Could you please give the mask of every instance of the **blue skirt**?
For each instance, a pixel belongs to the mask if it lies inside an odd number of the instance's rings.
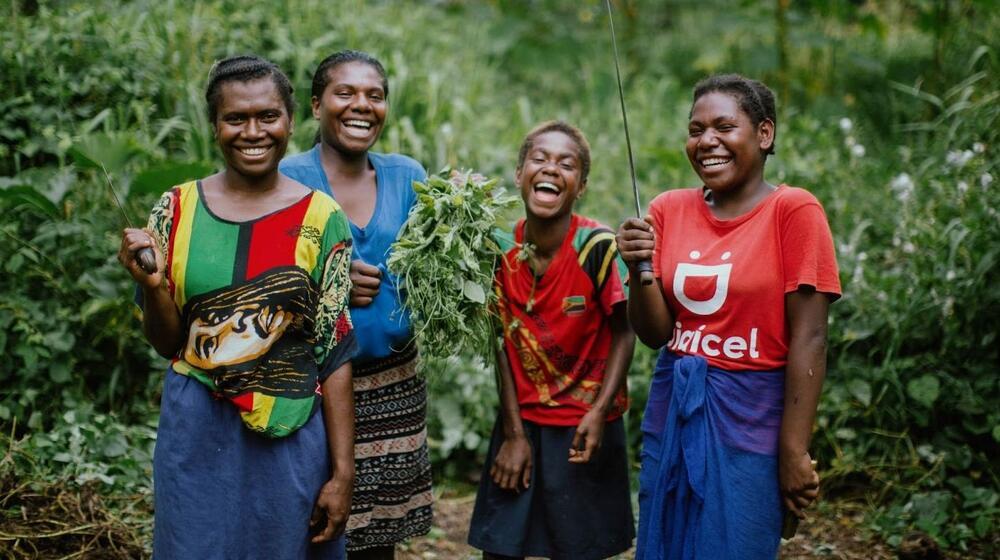
[[[640,512],[636,560],[680,560],[709,559],[774,560],[780,543],[782,512],[778,482],[777,448],[783,408],[784,371],[759,371],[733,372],[709,367],[703,357],[682,357],[662,350],[656,366],[642,425],[643,439],[641,461],[639,504]]]
[[[168,369],[164,384],[159,425],[154,455],[154,499],[155,503],[153,556],[157,560],[187,559],[294,559],[337,560],[345,558],[343,537],[320,545],[310,545],[309,520],[318,492],[330,475],[330,460],[322,412],[317,413],[301,428],[284,439],[266,439],[245,428],[234,405],[226,401],[213,398],[206,387],[194,379]]]

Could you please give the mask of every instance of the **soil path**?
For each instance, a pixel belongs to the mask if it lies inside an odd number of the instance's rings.
[[[817,514],[802,522],[797,537],[783,543],[779,559],[786,560],[822,559],[829,560],[883,560],[896,558],[894,553],[884,544],[865,537],[860,527],[861,513],[844,506],[837,506],[837,512],[823,515]],[[428,536],[409,542],[397,557],[403,560],[479,560],[481,554],[466,544],[467,532],[475,495],[441,498],[434,503],[434,526]],[[632,560],[633,555],[631,551],[618,557],[619,560]]]

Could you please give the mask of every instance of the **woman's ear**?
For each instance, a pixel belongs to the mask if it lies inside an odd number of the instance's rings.
[[[314,95],[311,99],[311,106],[312,112],[314,119],[319,120],[319,116],[320,102],[319,98]]]
[[[764,119],[758,126],[757,135],[758,133],[759,146],[762,151],[766,153],[771,151],[774,142],[775,124],[771,119]]]

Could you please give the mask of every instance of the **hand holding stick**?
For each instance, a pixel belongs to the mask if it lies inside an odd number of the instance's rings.
[[[151,247],[142,247],[135,252],[133,257],[140,267],[146,274],[151,275],[158,271],[156,257]],[[123,217],[127,227],[131,229],[135,229],[132,224],[120,201],[114,188],[110,176],[102,162],[101,167],[104,173],[113,198]]]

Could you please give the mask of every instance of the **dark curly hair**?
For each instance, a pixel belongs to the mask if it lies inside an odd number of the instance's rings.
[[[742,111],[748,116],[755,127],[765,120],[769,120],[774,124],[775,130],[774,135],[776,140],[777,130],[777,122],[775,104],[775,97],[773,91],[760,81],[750,79],[738,74],[725,74],[708,77],[697,83],[694,88],[692,106],[704,95],[708,93],[719,92],[729,94],[736,99]],[[775,141],[765,153],[766,155],[775,154]]]
[[[212,124],[216,122],[218,107],[221,101],[221,85],[230,82],[248,82],[266,77],[270,77],[278,90],[289,118],[293,117],[295,105],[293,94],[294,90],[289,80],[277,65],[265,59],[255,55],[241,55],[229,57],[218,61],[212,66],[206,90],[205,97],[209,119]]]
[[[312,97],[320,99],[330,80],[330,70],[340,65],[353,62],[361,62],[367,64],[377,71],[382,80],[382,86],[387,99],[389,94],[389,86],[385,69],[378,59],[365,52],[353,50],[342,50],[327,57],[320,63],[313,75],[311,93]]]
[[[581,169],[581,183],[585,182],[589,174],[591,164],[590,147],[586,137],[580,129],[570,124],[560,120],[552,120],[541,123],[526,134],[519,151],[517,169],[521,169],[528,154],[534,145],[534,141],[538,136],[550,132],[560,132],[572,139],[577,146],[577,156],[580,161]]]

